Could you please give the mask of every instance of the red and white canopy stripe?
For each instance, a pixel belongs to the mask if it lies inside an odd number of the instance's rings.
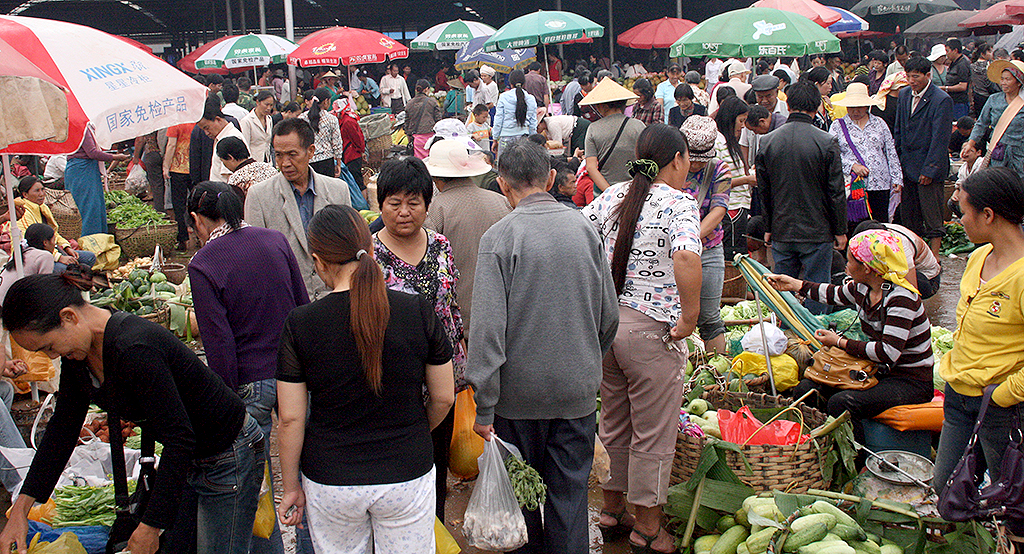
[[[305,67],[320,66],[357,65],[384,62],[388,60],[407,58],[409,54],[408,48],[400,43],[376,31],[349,27],[332,27],[312,33],[299,42],[298,47],[288,55],[287,64]]]
[[[207,89],[163,61],[115,36],[84,26],[53,20],[16,16],[0,16],[0,37],[65,90],[68,101],[69,123],[68,139],[60,143],[41,141],[14,144],[2,151],[7,153],[50,154],[74,152],[81,144],[87,125],[93,124],[98,144],[103,147],[176,124],[197,121],[201,118]]]

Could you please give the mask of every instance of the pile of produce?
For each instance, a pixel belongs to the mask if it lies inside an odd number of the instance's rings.
[[[108,422],[106,418],[97,418],[85,424],[80,432],[80,439],[90,439],[95,437],[104,442],[110,443]],[[126,439],[133,436],[136,432],[132,423],[122,421],[122,437]]]
[[[512,485],[513,491],[520,506],[528,511],[535,511],[545,503],[547,488],[537,470],[527,464],[515,455],[509,455],[504,461]]]
[[[55,514],[52,527],[91,526],[100,525],[109,527],[113,524],[115,517],[114,486],[112,484],[99,487],[70,485],[54,491]],[[128,480],[128,486],[130,493],[134,491],[136,484],[134,480]]]
[[[111,277],[119,279],[127,279],[132,272],[145,266],[151,266],[152,262],[152,257],[142,257],[140,258],[136,258],[111,272]]]
[[[161,225],[174,223],[167,218],[166,214],[157,211],[149,205],[143,202],[136,197],[124,191],[109,191],[105,193],[105,198],[108,209],[107,217],[109,222],[121,228],[133,228],[148,225]]]
[[[712,436],[721,440],[722,436],[718,420],[718,412],[705,400],[701,398],[695,398],[682,408],[680,416],[680,431],[695,436]]]
[[[124,447],[128,449],[141,450],[141,438],[142,431],[141,427],[133,427],[133,433],[125,439]],[[161,443],[155,441],[154,453],[158,456],[162,456],[163,447]]]
[[[166,301],[176,295],[177,290],[173,285],[167,282],[166,276],[159,272],[148,274],[142,270],[135,270],[122,282],[113,284],[111,288],[93,295],[91,302],[96,307],[112,307],[117,310],[130,312],[140,316],[149,315],[161,309]]]
[[[970,253],[977,248],[969,239],[962,225],[957,222],[950,222],[945,224],[944,228],[946,233],[941,242],[941,254],[945,256],[952,254]]]

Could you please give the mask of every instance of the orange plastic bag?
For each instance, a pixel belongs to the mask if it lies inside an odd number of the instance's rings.
[[[811,438],[807,435],[801,435],[801,423],[778,419],[765,426],[753,415],[748,406],[743,406],[736,413],[726,410],[718,410],[718,419],[723,440],[737,444],[760,445],[776,445],[787,446],[805,442]]]
[[[30,390],[28,383],[35,381],[48,381],[56,376],[56,370],[53,363],[47,355],[40,352],[34,352],[26,350],[22,347],[11,337],[10,342],[12,354],[11,359],[24,361],[28,368],[28,372],[19,376],[14,379],[14,383],[19,392],[25,393]]]
[[[449,455],[449,470],[453,475],[467,479],[476,477],[479,472],[477,459],[482,455],[484,448],[484,439],[473,431],[476,414],[476,407],[472,389],[468,388],[457,394],[455,405],[454,426]]]
[[[30,510],[26,519],[43,523],[50,525],[56,514],[56,509],[54,500],[50,497],[45,504],[35,504]],[[11,511],[10,507],[5,514],[9,519]]]
[[[884,411],[873,419],[898,431],[912,431],[923,430],[937,432],[941,431],[944,422],[943,399],[933,399],[932,402],[921,404],[896,406]]]

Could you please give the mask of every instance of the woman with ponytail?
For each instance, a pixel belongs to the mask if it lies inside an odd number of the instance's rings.
[[[524,90],[525,80],[525,73],[521,70],[513,70],[509,76],[509,83],[512,88],[500,94],[497,101],[492,134],[495,140],[492,147],[499,158],[506,145],[511,142],[521,137],[531,135],[537,132],[537,100]]]
[[[86,302],[82,293],[94,287],[94,276],[88,267],[73,265],[63,274],[33,275],[17,281],[9,288],[2,310],[2,323],[14,339],[26,349],[61,358],[60,394],[40,446],[0,537],[0,550],[9,551],[14,544],[22,552],[26,551],[27,515],[34,503],[48,500],[75,447],[90,404],[141,426],[143,437],[150,437],[164,446],[149,499],[141,515],[141,522],[121,549],[137,553],[154,553],[162,545],[165,552],[183,552],[188,547],[176,541],[189,535],[171,527],[178,520],[181,498],[189,496],[198,499],[195,542],[199,554],[247,554],[251,546],[252,531],[264,469],[265,445],[259,425],[246,411],[243,401],[186,346],[164,327],[130,314],[97,307]]]
[[[276,403],[277,349],[284,322],[290,311],[309,302],[306,289],[295,256],[284,235],[280,231],[251,226],[242,219],[242,202],[235,190],[223,183],[208,181],[197,185],[187,198],[188,222],[203,245],[191,260],[188,270],[196,316],[209,367],[242,399],[248,412],[263,429],[268,463],[272,420],[271,413]],[[280,531],[276,526],[270,539],[254,538],[254,552],[270,552],[282,549]]]
[[[338,118],[330,112],[332,92],[324,86],[311,92],[307,91],[303,94],[309,106],[309,110],[298,117],[309,122],[315,133],[315,151],[310,160],[310,166],[317,174],[332,177],[339,177],[344,155],[344,150]]]
[[[688,352],[682,340],[694,331],[700,308],[702,248],[698,207],[693,197],[683,192],[689,173],[688,145],[680,130],[655,122],[640,134],[636,148],[636,160],[628,164],[633,181],[613,185],[583,210],[604,238],[619,299],[620,322],[613,346],[604,359],[599,435],[611,458],[611,478],[603,487],[604,503],[599,526],[608,541],[629,532],[634,551],[674,552],[673,537],[660,527],[678,431],[678,411],[683,385],[679,368],[685,366]],[[627,502],[635,507],[635,517],[627,513]]]
[[[278,381],[279,439],[284,495],[278,509],[283,522],[295,526],[306,515],[315,550],[322,554],[353,552],[430,552],[434,547],[435,474],[430,431],[442,422],[455,400],[451,344],[428,299],[387,289],[382,271],[373,257],[373,245],[367,224],[353,208],[333,204],[319,211],[309,223],[309,245],[317,273],[333,292],[315,302],[295,309],[286,320],[279,350]],[[429,397],[424,403],[424,385]]]

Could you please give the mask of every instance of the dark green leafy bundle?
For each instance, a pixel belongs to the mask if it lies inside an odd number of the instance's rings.
[[[505,465],[512,485],[513,491],[521,507],[529,511],[535,511],[546,502],[546,487],[540,475],[536,470],[514,455],[509,455],[505,460]]]
[[[111,190],[104,193],[105,202],[108,209],[114,208],[123,204],[143,204],[143,202],[137,197],[123,190]]]
[[[132,202],[121,204],[108,211],[108,221],[115,223],[118,227],[127,228],[140,227],[146,225],[157,225],[170,223],[165,214],[157,211],[150,206],[141,202],[132,203]]]
[[[976,247],[969,239],[961,223],[951,222],[944,225],[946,235],[942,238],[941,247],[941,253],[944,255],[966,253],[973,251]]]

